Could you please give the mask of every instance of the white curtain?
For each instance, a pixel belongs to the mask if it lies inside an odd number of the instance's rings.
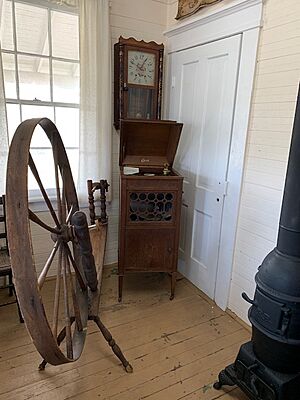
[[[1,40],[0,42],[0,195],[5,193],[5,187],[6,169],[8,150],[8,139],[7,120],[5,100],[4,91],[4,83],[3,70],[1,48]],[[4,1],[0,0],[0,22],[1,20],[2,10],[3,2]]]
[[[87,202],[87,193],[86,180],[89,179],[95,180],[106,179],[111,183],[112,168],[112,105],[111,52],[111,43],[109,17],[109,0],[79,0],[80,40],[80,125],[78,191],[78,195],[81,202]]]

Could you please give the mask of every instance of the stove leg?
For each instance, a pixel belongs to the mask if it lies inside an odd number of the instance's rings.
[[[225,369],[220,372],[218,377],[218,381],[214,383],[213,387],[215,388],[213,389],[219,390],[221,389],[223,385],[233,386],[236,384],[232,378]]]

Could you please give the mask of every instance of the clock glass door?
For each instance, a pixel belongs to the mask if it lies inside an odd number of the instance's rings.
[[[125,114],[126,118],[140,119],[156,119],[156,112],[155,87],[157,79],[156,65],[157,61],[157,55],[155,52],[133,49],[128,49],[127,56],[127,84],[126,82],[127,97]]]
[[[126,118],[130,118],[139,119],[137,118],[146,119],[155,119],[155,113],[154,92],[152,89],[136,87],[128,87],[128,98],[127,107]]]

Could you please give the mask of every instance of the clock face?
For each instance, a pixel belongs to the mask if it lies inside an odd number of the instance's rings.
[[[141,51],[129,50],[128,53],[128,83],[131,84],[150,86],[154,86],[155,82],[155,54]]]

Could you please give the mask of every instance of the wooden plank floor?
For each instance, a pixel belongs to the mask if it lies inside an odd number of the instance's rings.
[[[0,307],[0,399],[11,400],[39,399],[48,400],[78,399],[83,400],[101,399],[126,400],[190,400],[231,400],[246,400],[246,396],[238,388],[229,388],[219,391],[213,390],[212,385],[221,369],[233,361],[241,344],[249,339],[250,334],[245,328],[213,304],[197,289],[183,278],[178,279],[175,300],[169,301],[169,278],[163,274],[129,275],[125,278],[123,303],[117,303],[117,277],[115,268],[107,268],[104,273],[101,306],[101,317],[134,367],[134,374],[126,374],[93,323],[89,323],[87,340],[82,357],[77,362],[57,367],[49,366],[42,373],[36,369],[41,359],[31,342],[24,325],[19,324],[15,305]],[[46,295],[51,297],[54,285],[50,283],[46,284]],[[0,302],[6,294],[0,290]]]

